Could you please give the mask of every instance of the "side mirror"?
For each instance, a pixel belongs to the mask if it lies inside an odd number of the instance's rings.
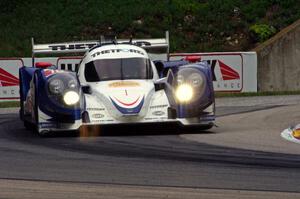
[[[162,77],[164,78],[157,79],[154,83],[156,84],[160,84],[168,82],[167,81],[167,77]]]
[[[163,77],[164,65],[163,61],[155,61],[153,62],[160,77]]]
[[[90,86],[88,85],[83,85],[81,86],[83,93],[88,94],[92,94],[92,91]]]
[[[160,79],[159,79],[154,82],[155,90],[157,90],[155,91],[160,90],[165,88],[166,81],[167,83],[167,78],[165,77]]]

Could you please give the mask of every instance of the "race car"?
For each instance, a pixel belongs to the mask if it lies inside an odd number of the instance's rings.
[[[179,60],[152,60],[149,55],[163,52],[168,55],[169,44],[168,33],[166,33],[166,37],[158,39],[102,39],[98,41],[93,41],[47,44],[36,44],[32,41],[33,63],[32,67],[23,66],[19,71],[20,83],[20,117],[26,128],[34,129],[41,135],[47,135],[52,132],[61,131],[77,130],[81,127],[90,126],[147,123],[177,123],[183,126],[195,126],[205,130],[213,127],[215,119],[215,103],[211,68],[206,61],[201,62],[200,58],[189,57]],[[84,53],[77,72],[59,70],[51,64],[40,62],[35,63],[35,54],[46,54],[62,53]]]

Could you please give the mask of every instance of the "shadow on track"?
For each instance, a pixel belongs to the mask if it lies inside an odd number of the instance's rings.
[[[184,128],[177,124],[125,124],[119,124],[117,125],[93,126],[89,126],[81,127],[79,131],[73,132],[58,132],[50,134],[51,135],[47,137],[87,137],[110,136],[145,136],[154,135],[152,136],[159,135],[169,135],[190,134],[197,134],[202,133],[209,134],[213,134],[214,132],[195,127]]]

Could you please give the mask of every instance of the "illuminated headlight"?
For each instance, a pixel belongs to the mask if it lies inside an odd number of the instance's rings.
[[[64,94],[63,99],[64,103],[67,105],[72,105],[76,104],[79,100],[79,94],[77,92],[73,91],[68,91]]]
[[[48,86],[49,90],[52,94],[61,94],[64,90],[64,84],[62,80],[58,79],[53,79],[49,82]]]
[[[192,86],[188,84],[182,84],[178,86],[175,93],[176,97],[179,102],[188,102],[193,98],[194,94],[194,92]]]

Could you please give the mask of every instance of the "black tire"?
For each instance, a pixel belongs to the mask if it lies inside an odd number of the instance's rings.
[[[182,126],[183,130],[195,132],[196,131],[205,131],[211,129],[214,125],[212,122],[211,124],[201,125],[192,125]]]
[[[207,130],[211,129],[214,125],[215,124],[206,124],[208,125],[203,125],[198,127],[199,130]]]
[[[35,129],[33,124],[29,122],[24,120],[23,122],[24,126],[27,130],[34,130]]]

